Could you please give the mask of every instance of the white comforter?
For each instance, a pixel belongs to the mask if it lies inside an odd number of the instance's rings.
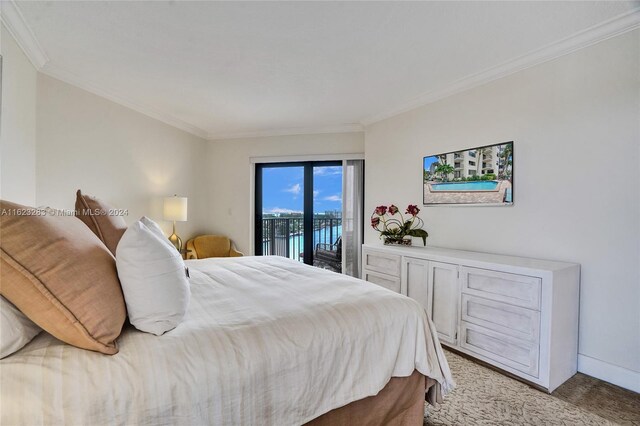
[[[296,425],[311,420],[330,410],[378,393],[392,377],[409,376],[415,369],[438,382],[439,390],[446,392],[453,385],[448,366],[433,328],[420,306],[412,300],[377,286],[278,257],[190,260],[192,300],[187,317],[177,328],[160,337],[127,328],[118,341],[120,352],[113,357],[69,347],[44,332],[20,351],[0,362],[0,425],[62,424],[71,425],[131,424],[140,425],[173,424]]]

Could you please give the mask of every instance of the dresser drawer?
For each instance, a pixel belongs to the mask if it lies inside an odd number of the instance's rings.
[[[462,320],[474,324],[515,337],[535,343],[539,341],[540,321],[540,312],[535,310],[507,304],[502,302],[482,298],[463,293],[462,298]]]
[[[462,267],[461,271],[462,291],[464,293],[491,299],[522,307],[539,310],[540,308],[541,279],[528,276],[506,273],[486,270],[477,268]]]
[[[399,255],[390,254],[374,251],[364,250],[363,255],[363,268],[372,271],[379,272],[400,278],[401,262],[401,256]]]
[[[399,277],[395,277],[375,272],[364,270],[363,273],[363,279],[368,282],[373,283],[398,293],[401,293],[401,282]]]
[[[461,347],[478,355],[482,359],[484,358],[488,360],[511,368],[537,378],[539,367],[539,343],[528,341],[516,338],[487,328],[462,321],[460,341]]]

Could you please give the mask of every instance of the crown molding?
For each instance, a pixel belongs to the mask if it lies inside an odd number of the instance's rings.
[[[459,93],[557,58],[633,30],[640,27],[640,9],[636,9],[598,24],[565,38],[498,65],[455,81],[444,88],[423,94],[413,100],[385,112],[371,116],[360,121],[364,127],[372,124]]]
[[[206,131],[166,113],[158,110],[150,106],[133,101],[113,91],[105,89],[94,83],[86,80],[71,72],[56,66],[50,62],[38,71],[49,76],[54,78],[121,105],[147,116],[184,131],[204,139],[206,139],[208,135]]]
[[[41,69],[50,60],[30,28],[27,24],[20,10],[13,0],[4,0],[0,2],[0,19],[1,21],[23,51],[27,57],[37,70]]]
[[[167,124],[202,138],[206,138],[208,134],[206,131],[147,105],[140,104],[110,90],[105,89],[94,83],[84,79],[74,73],[52,64],[33,32],[26,22],[23,15],[14,0],[1,0],[0,19],[37,71],[55,78],[109,100]]]
[[[207,138],[212,141],[218,140],[267,137],[276,136],[284,136],[310,134],[348,133],[364,132],[364,127],[360,124],[344,124],[346,125],[331,126],[297,127],[291,128],[269,129],[251,132],[221,133],[210,133]]]

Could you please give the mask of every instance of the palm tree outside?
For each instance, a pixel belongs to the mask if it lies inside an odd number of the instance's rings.
[[[450,165],[445,163],[446,164],[438,164],[435,169],[435,173],[440,174],[442,182],[448,182],[448,176],[454,172],[454,167]]]

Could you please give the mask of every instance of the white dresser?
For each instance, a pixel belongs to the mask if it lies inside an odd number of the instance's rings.
[[[422,304],[435,325],[442,344],[498,367],[551,392],[577,372],[580,265],[577,264],[429,247],[401,247],[377,245],[363,245],[362,279],[408,296]]]

